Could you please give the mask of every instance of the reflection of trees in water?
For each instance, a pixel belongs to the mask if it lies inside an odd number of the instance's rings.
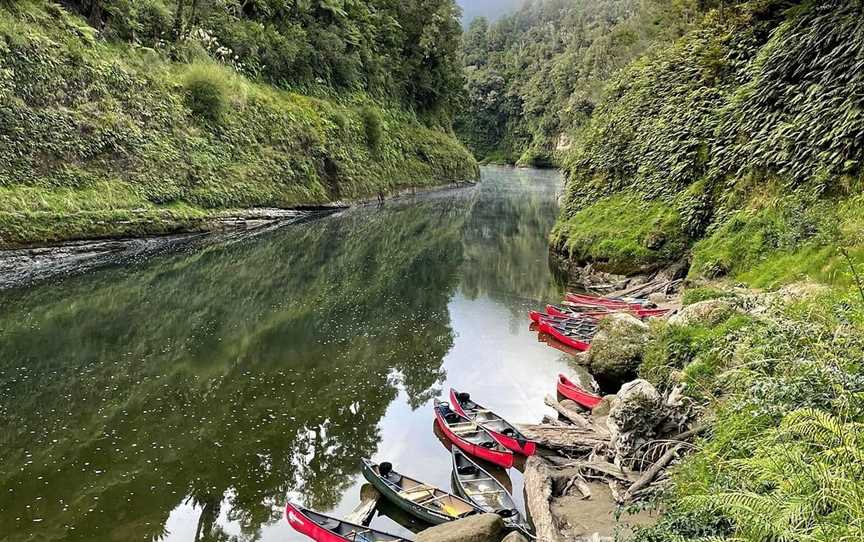
[[[466,296],[474,298],[484,295],[497,298],[518,296],[522,298],[536,300],[551,300],[559,296],[560,292],[547,268],[548,236],[558,212],[556,193],[560,188],[560,176],[556,173],[497,168],[484,170],[484,189],[493,193],[479,198],[466,225],[464,237],[464,255],[462,289]]]
[[[461,259],[461,230],[470,202],[452,198],[378,211],[353,212],[316,223],[287,228],[254,242],[212,247],[191,254],[163,257],[133,269],[112,269],[0,298],[0,444],[5,466],[0,476],[0,530],[11,540],[137,540],[161,538],[168,514],[188,495],[201,512],[199,540],[224,540],[227,536],[214,525],[225,497],[230,518],[252,539],[262,524],[277,519],[272,510],[290,490],[302,493],[312,507],[333,507],[358,470],[358,457],[373,455],[379,440],[377,425],[397,393],[393,374],[402,374],[411,405],[423,404],[427,390],[443,380],[441,361],[453,341],[446,308]]]

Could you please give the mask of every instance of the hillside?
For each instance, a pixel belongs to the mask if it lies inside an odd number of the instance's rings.
[[[429,2],[322,4],[311,7],[284,8],[250,2],[228,10],[208,3],[147,1],[142,3],[64,2],[63,6],[40,0],[0,3],[0,247],[86,237],[146,234],[204,228],[208,218],[252,207],[291,207],[384,194],[397,189],[476,178],[476,162],[452,136],[450,125],[462,80],[458,60],[459,34],[458,10],[452,0]]]
[[[643,500],[665,511],[658,524],[637,534],[640,542],[695,540],[792,541],[860,540],[864,535],[862,436],[864,386],[860,336],[864,336],[864,226],[864,9],[859,1],[757,0],[746,2],[591,2],[547,0],[535,3],[493,25],[474,23],[463,40],[471,110],[456,123],[461,136],[480,160],[563,167],[567,178],[564,207],[549,242],[571,276],[597,271],[630,276],[675,268],[684,271],[683,315],[653,324],[628,366],[663,392],[679,394],[706,432],[661,491]]]
[[[657,0],[545,0],[526,3],[519,11],[490,25],[484,20],[476,20],[465,34],[463,48],[469,107],[457,118],[457,132],[480,160],[546,167],[559,163],[562,152],[568,148],[580,127],[591,115],[601,97],[603,86],[616,72],[650,48],[677,38],[693,25],[701,5],[710,3],[691,1],[673,3]]]

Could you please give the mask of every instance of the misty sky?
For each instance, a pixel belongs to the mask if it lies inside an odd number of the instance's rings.
[[[478,16],[484,16],[491,20],[497,19],[501,16],[513,11],[521,4],[523,0],[456,0],[463,10],[463,19],[466,26],[473,19]]]

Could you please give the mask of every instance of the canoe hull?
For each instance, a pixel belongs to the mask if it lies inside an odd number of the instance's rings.
[[[286,506],[284,514],[287,522],[296,531],[318,542],[353,542],[353,541],[335,532],[326,529],[318,523],[314,521],[300,508],[289,502]],[[379,535],[381,539],[389,539],[394,542],[401,541],[399,537],[374,530],[364,526],[349,524],[333,518],[319,514],[321,517],[334,520],[342,525],[348,525],[362,531],[370,531]]]
[[[563,375],[559,375],[557,390],[563,396],[575,402],[588,409],[592,409],[598,405],[603,398],[587,391],[577,385],[568,379]]]
[[[477,424],[488,431],[491,436],[501,444],[512,451],[524,456],[529,457],[536,454],[536,443],[524,437],[520,438],[506,435],[497,431],[490,429],[481,422]],[[459,414],[469,419],[475,420],[473,416],[464,410],[457,396],[457,391],[451,388],[450,393],[450,400],[451,408]]]
[[[504,468],[512,468],[514,463],[514,454],[510,451],[505,452],[486,448],[470,442],[455,434],[444,419],[439,409],[436,407],[435,411],[436,421],[440,429],[451,443],[469,455],[473,456]]]
[[[426,508],[405,499],[401,497],[375,473],[367,462],[363,460],[361,469],[364,477],[371,484],[387,499],[403,511],[431,525],[437,525],[451,521],[456,518],[449,517],[442,514],[435,514]]]
[[[559,331],[559,330],[545,322],[540,321],[539,330],[551,336],[561,343],[565,345],[580,351],[587,351],[590,347],[590,343],[570,337]]]

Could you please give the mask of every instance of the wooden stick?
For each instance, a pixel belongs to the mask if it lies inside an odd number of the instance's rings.
[[[549,457],[548,459],[557,466],[564,468],[577,468],[581,470],[590,470],[615,479],[631,484],[640,479],[636,474],[626,471],[607,461],[596,460],[585,461],[573,460],[557,457]]]
[[[663,456],[634,483],[630,487],[623,495],[623,502],[629,502],[637,492],[649,485],[658,475],[673,459],[683,445],[679,444],[670,448]]]

